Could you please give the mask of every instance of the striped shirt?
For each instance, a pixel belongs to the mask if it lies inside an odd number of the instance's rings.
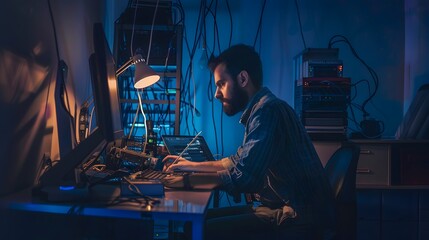
[[[299,214],[307,216],[314,220],[314,216],[322,216],[325,221],[332,217],[333,211],[333,193],[325,172],[312,143],[302,124],[298,119],[293,109],[284,101],[278,98],[267,88],[261,88],[250,101],[240,120],[245,127],[244,141],[235,154],[221,160],[226,170],[219,172],[225,189],[231,193],[258,193],[262,204],[274,208],[279,208],[287,203]]]

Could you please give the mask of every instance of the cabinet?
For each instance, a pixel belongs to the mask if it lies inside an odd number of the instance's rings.
[[[361,148],[357,171],[357,178],[356,180],[358,185],[402,186],[429,185],[429,141],[425,140],[354,140]]]
[[[356,179],[357,185],[357,240],[394,240],[398,239],[417,240],[429,239],[429,141],[405,140],[368,140],[352,140],[361,147]],[[341,146],[341,142],[327,142],[321,141],[313,143],[323,164],[326,164],[333,152]]]
[[[391,177],[390,173],[391,171],[391,147],[389,144],[383,143],[376,144],[372,143],[360,143],[360,153],[357,170],[356,171],[356,183],[359,184],[389,185],[391,184]]]
[[[146,61],[161,77],[159,82],[143,90],[141,94],[142,98],[142,104],[148,123],[149,132],[154,135],[154,146],[161,140],[160,136],[164,134],[180,134],[180,114],[182,54],[182,25],[178,24],[170,25],[154,25],[156,26],[147,25],[115,23],[114,53],[118,67],[125,63],[131,57],[131,53],[136,54],[141,54]],[[144,119],[141,113],[138,112],[139,104],[137,93],[133,86],[134,67],[131,67],[118,77],[118,84],[121,107],[121,111],[124,134],[127,135],[133,130],[134,139],[144,138]]]
[[[403,239],[414,240],[429,239],[429,223],[428,218],[429,214],[429,142],[418,140],[360,140],[356,141],[361,147],[361,152],[359,160],[356,179],[358,188],[357,196],[358,216],[358,239]]]
[[[382,186],[396,186],[419,185],[429,185],[429,141],[425,140],[408,140],[378,139],[370,140],[367,139],[363,140],[351,140],[360,146],[360,154],[358,164],[356,181],[357,185]],[[332,154],[341,146],[341,142],[337,141],[314,141],[313,143],[323,165],[327,162]]]

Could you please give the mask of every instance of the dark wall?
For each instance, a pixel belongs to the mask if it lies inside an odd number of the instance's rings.
[[[56,61],[53,36],[49,18],[47,2],[18,0],[3,2],[0,11],[0,29],[1,33],[0,44],[0,110],[1,114],[0,123],[1,128],[0,149],[0,195],[18,189],[31,185],[38,174],[41,160],[44,152],[49,154],[51,137],[53,129],[46,124],[52,113],[52,103],[48,103],[48,90],[52,88],[52,80],[55,75]]]
[[[80,104],[90,96],[91,89],[88,58],[93,51],[92,40],[92,26],[94,22],[103,22],[104,1],[44,1],[18,0],[3,2],[0,11],[0,124],[1,128],[0,149],[0,195],[33,185],[41,172],[43,157],[50,157],[54,160],[60,160],[60,150],[68,151],[77,144],[76,138],[70,137],[74,135],[76,115],[76,109],[80,109]],[[63,81],[57,78],[57,69],[60,59],[66,63],[68,70]],[[65,104],[61,104],[59,92],[55,92],[55,86],[63,84],[63,99]],[[65,149],[60,149],[59,143],[64,140],[73,143]],[[66,118],[57,118],[60,114]],[[56,103],[53,95],[57,96]]]

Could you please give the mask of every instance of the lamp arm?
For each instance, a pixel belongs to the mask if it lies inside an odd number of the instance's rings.
[[[118,69],[116,71],[116,77],[117,77],[130,67],[133,63],[133,58],[130,58],[129,60]]]

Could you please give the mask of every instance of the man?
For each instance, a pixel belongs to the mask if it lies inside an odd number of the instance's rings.
[[[307,232],[320,234],[334,225],[333,193],[321,163],[310,139],[302,125],[289,105],[272,94],[267,88],[263,87],[262,64],[259,56],[252,47],[240,44],[231,47],[209,62],[210,67],[214,74],[216,89],[215,97],[222,103],[224,112],[230,116],[243,111],[240,121],[245,126],[245,132],[243,142],[234,155],[217,161],[195,162],[169,155],[164,160],[166,171],[190,171],[213,172],[180,179],[168,179],[166,185],[174,187],[191,187],[200,182],[215,184],[231,194],[252,193],[255,197],[255,204],[250,207],[210,209],[206,223],[206,238],[217,239],[240,237],[248,231],[248,237],[255,237],[262,232],[268,232],[274,229],[287,229],[293,226],[304,226]]]

